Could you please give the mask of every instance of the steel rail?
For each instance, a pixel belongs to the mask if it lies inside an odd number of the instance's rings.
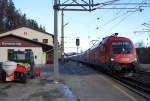
[[[139,74],[143,74],[145,76],[149,76],[150,78],[150,70],[149,72],[145,71],[140,71]]]
[[[109,73],[109,77],[110,76],[114,79],[118,81],[118,83],[125,87],[138,94],[148,100],[150,100],[150,83],[139,81],[141,80],[137,80],[132,78],[122,78],[111,74],[111,76]]]

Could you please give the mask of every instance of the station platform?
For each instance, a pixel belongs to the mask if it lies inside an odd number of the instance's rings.
[[[117,82],[108,76],[101,73],[97,71],[86,65],[79,63],[69,61],[59,65],[59,76],[60,82],[58,83],[54,83],[55,76],[54,75],[53,69],[53,65],[44,65],[41,69],[41,77],[35,78],[37,79],[32,79],[27,81],[27,84],[13,83],[0,83],[0,101],[147,101],[147,100],[135,93],[117,83]]]
[[[145,101],[147,100],[138,95],[126,88],[120,85],[112,79],[109,77],[99,72],[98,72],[90,67],[86,65],[84,65],[80,63],[73,62],[69,62],[62,65],[60,66],[60,70],[61,76],[65,81],[66,84],[71,88],[74,93],[78,98],[81,101],[118,101]]]

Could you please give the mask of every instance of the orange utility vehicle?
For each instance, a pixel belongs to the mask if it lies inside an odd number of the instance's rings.
[[[15,50],[11,51],[12,52],[8,53],[8,61],[2,63],[2,68],[0,70],[0,77],[1,81],[19,81],[25,83],[26,83],[26,79],[29,78],[34,78],[35,76],[35,72],[36,74],[34,67],[34,56],[32,51],[31,50],[19,51],[13,51]]]

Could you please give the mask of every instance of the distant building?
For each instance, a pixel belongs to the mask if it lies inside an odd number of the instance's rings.
[[[49,33],[40,31],[35,29],[35,28],[30,27],[26,26],[21,26],[23,27],[19,27],[15,29],[5,32],[0,34],[0,36],[2,36],[6,35],[11,34],[22,37],[32,40],[47,44],[53,46],[53,35]]]
[[[29,27],[25,26],[22,27],[20,27],[7,32],[1,33],[0,36],[0,62],[3,62],[8,60],[8,54],[10,50],[18,50],[22,51],[27,50],[32,50],[34,52],[35,60],[35,64],[43,64],[48,63],[46,64],[53,63],[53,35],[48,33],[39,31]]]

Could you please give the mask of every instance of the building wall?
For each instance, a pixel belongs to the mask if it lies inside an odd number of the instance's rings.
[[[24,51],[26,49],[31,49],[33,51],[34,55],[35,58],[35,56],[38,58],[34,59],[36,65],[41,64],[45,64],[46,62],[45,56],[46,57],[45,55],[47,54],[43,53],[42,48],[43,47],[0,47],[0,62],[3,62],[8,60],[8,49],[13,49],[17,51],[17,50]]]
[[[9,31],[5,33],[0,34],[0,36],[11,34],[12,34],[23,37],[33,40],[31,39],[38,39],[39,42],[43,42],[43,39],[48,39],[48,45],[49,45],[53,46],[53,39],[52,35],[47,35],[49,34],[44,33],[31,29],[27,27],[22,27],[11,31]]]

